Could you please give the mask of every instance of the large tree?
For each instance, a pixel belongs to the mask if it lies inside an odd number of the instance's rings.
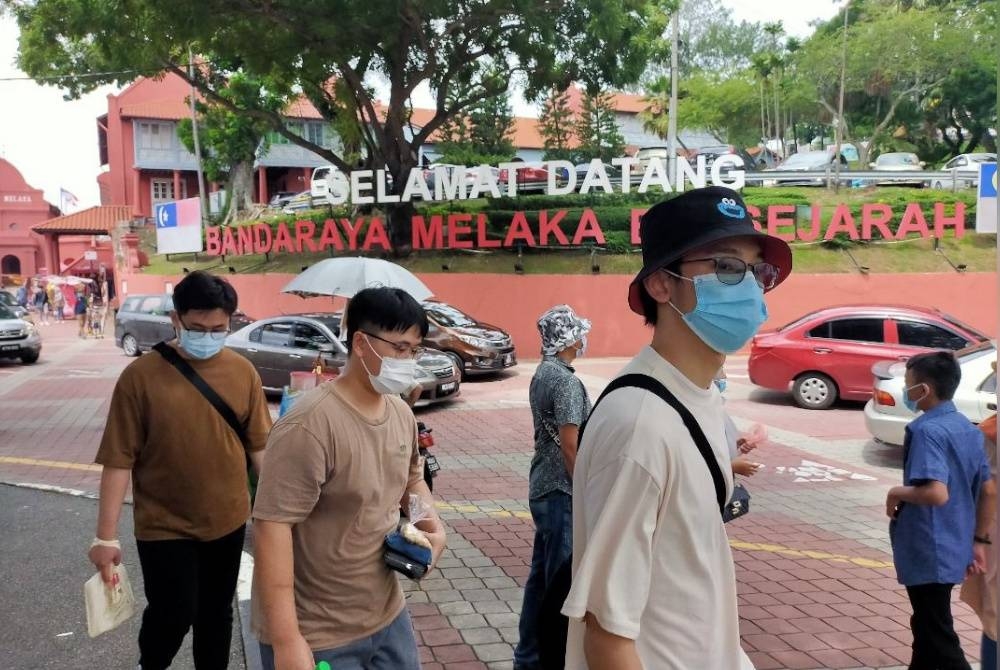
[[[930,7],[922,9],[900,9],[895,2],[872,0],[868,2],[855,1],[850,6],[845,82],[844,138],[858,145],[862,162],[866,162],[871,148],[893,133],[900,121],[898,111],[907,105],[919,106],[925,103],[928,95],[946,82],[955,69],[966,61],[968,46],[953,11]],[[827,120],[832,121],[837,115],[842,60],[843,18],[842,12],[814,34],[796,55],[798,78],[812,87],[813,97],[826,113]]]
[[[450,118],[442,126],[439,132],[441,139],[437,144],[443,162],[470,166],[485,164],[495,164],[511,160],[516,152],[512,139],[514,128],[514,117],[508,94],[504,94],[483,100],[476,104],[463,115]]]
[[[575,132],[575,115],[569,104],[569,95],[567,89],[553,89],[542,103],[537,125],[539,132],[543,139],[544,151],[543,160],[570,160],[574,158]]]
[[[205,175],[208,181],[225,182],[227,197],[225,221],[229,222],[252,207],[253,180],[253,163],[258,153],[267,151],[266,134],[270,127],[265,120],[233,112],[229,107],[216,103],[206,103],[199,100],[196,104],[199,137]],[[261,97],[261,92],[268,88],[264,82],[235,72],[219,90],[219,95],[238,104],[248,101],[255,101],[274,111],[281,111],[284,102],[278,97]],[[189,119],[182,119],[178,126],[178,135],[189,151],[194,151],[193,122]]]
[[[651,56],[660,49],[667,16],[675,0],[434,0],[371,0],[360,2],[321,0],[272,1],[254,0],[2,0],[16,15],[21,31],[19,65],[38,81],[57,81],[74,97],[104,83],[123,84],[138,75],[172,71],[187,80],[188,48],[208,59],[191,79],[206,100],[267,122],[287,139],[320,155],[345,172],[355,167],[341,153],[318,145],[286,128],[279,113],[257,104],[242,106],[219,95],[220,81],[235,71],[268,78],[276,87],[267,93],[291,99],[301,91],[327,119],[353,124],[370,166],[385,167],[393,178],[393,188],[401,191],[417,161],[417,150],[448,118],[462,114],[478,102],[502,94],[515,74],[524,78],[529,99],[573,81],[618,88],[638,80]],[[390,236],[398,254],[409,251],[412,205],[402,204],[389,209]],[[419,129],[411,125],[412,95],[424,83],[435,96],[435,114]],[[384,106],[376,98],[375,87],[385,91]],[[455,88],[469,93],[458,99],[449,95]],[[216,67],[217,59],[227,64],[223,70]]]
[[[578,142],[576,153],[578,161],[588,161],[594,158],[599,158],[606,163],[624,153],[625,143],[617,120],[612,93],[603,91],[586,91],[582,97],[581,108],[575,123],[575,132]]]

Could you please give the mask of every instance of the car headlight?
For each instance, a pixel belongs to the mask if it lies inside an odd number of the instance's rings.
[[[432,374],[427,370],[418,366],[416,369],[415,378],[418,380],[429,380],[434,378]]]
[[[28,322],[30,323],[26,323],[26,333],[29,337],[34,335],[38,333],[37,327],[32,323]]]
[[[489,342],[484,339],[473,336],[467,335],[458,334],[457,336],[461,341],[474,347],[480,348],[484,348],[489,346]]]

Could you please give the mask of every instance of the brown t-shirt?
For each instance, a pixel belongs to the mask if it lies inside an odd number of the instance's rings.
[[[269,439],[253,513],[254,519],[291,524],[294,562],[294,593],[300,631],[314,650],[334,648],[371,635],[387,626],[401,612],[405,602],[396,574],[386,567],[382,558],[384,538],[398,523],[400,502],[408,488],[422,480],[415,419],[408,405],[397,397],[388,397],[385,415],[375,422],[366,418],[340,396],[335,382],[327,382],[298,400],[289,413],[277,422]],[[255,584],[251,625],[259,640],[270,643]]]
[[[95,461],[101,465],[132,470],[135,534],[138,540],[186,539],[213,540],[232,532],[246,522],[250,511],[244,448],[234,431],[196,388],[159,354],[151,351],[132,363],[122,372],[114,391],[103,436]],[[263,449],[272,423],[258,374],[248,360],[227,349],[207,360],[187,359],[193,368],[229,405],[247,428],[250,452]]]

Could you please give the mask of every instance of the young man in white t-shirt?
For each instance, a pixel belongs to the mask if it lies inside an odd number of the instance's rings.
[[[573,584],[562,612],[570,619],[565,668],[572,670],[736,670],[753,668],[740,646],[734,566],[710,469],[678,414],[655,393],[628,386],[612,392],[596,407],[586,426],[574,471]],[[763,294],[788,277],[793,262],[788,244],[756,230],[738,193],[725,188],[711,187],[691,191],[655,205],[642,217],[641,232],[644,267],[630,286],[629,306],[654,327],[652,341],[621,373],[643,373],[659,381],[688,409],[703,430],[725,479],[726,497],[732,494],[732,480],[721,396],[711,382],[727,355],[741,349],[767,318]]]

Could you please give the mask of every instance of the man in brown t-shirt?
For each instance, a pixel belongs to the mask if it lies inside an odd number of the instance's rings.
[[[126,367],[116,385],[96,462],[103,465],[97,533],[88,555],[107,582],[112,579],[112,566],[122,561],[117,529],[122,503],[132,477],[135,531],[147,602],[139,635],[140,667],[144,670],[168,669],[189,628],[193,628],[193,660],[198,670],[224,668],[228,665],[233,614],[232,606],[250,503],[247,486],[247,451],[258,472],[271,421],[258,374],[247,360],[224,347],[230,317],[237,307],[236,291],[225,280],[203,272],[193,272],[177,284],[173,297],[175,312],[171,315],[179,340],[167,344],[227,403],[246,430],[246,446],[209,401],[159,352],[151,352]]]
[[[420,664],[414,635],[398,579],[383,561],[383,540],[394,530],[411,494],[419,494],[431,516],[416,524],[432,544],[432,564],[445,547],[445,533],[423,478],[417,443],[417,424],[407,404],[399,397],[413,386],[415,358],[429,326],[420,304],[399,288],[365,289],[352,298],[346,314],[347,340],[351,354],[343,375],[306,395],[278,422],[270,437],[254,509],[255,569],[252,604],[252,629],[260,641],[264,670],[312,670],[319,661],[328,661],[333,668],[419,670]]]

